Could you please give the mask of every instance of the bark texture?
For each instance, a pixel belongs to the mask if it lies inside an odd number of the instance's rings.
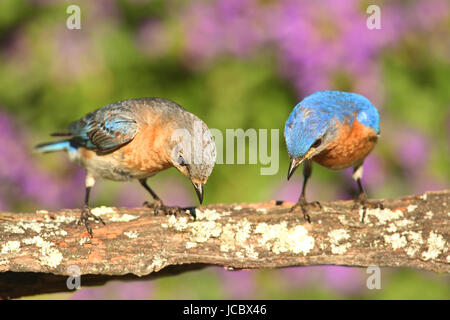
[[[96,283],[102,283],[111,277],[156,276],[200,267],[204,265],[219,265],[231,269],[254,268],[273,268],[291,266],[324,265],[409,267],[443,273],[450,273],[450,256],[448,251],[450,207],[450,189],[421,195],[390,199],[383,199],[384,209],[368,209],[364,223],[360,222],[361,210],[353,208],[353,201],[342,201],[323,203],[321,209],[310,208],[311,223],[306,223],[300,211],[288,212],[292,203],[271,201],[262,203],[242,204],[219,204],[189,209],[197,214],[195,221],[188,213],[175,216],[154,216],[149,208],[128,209],[103,207],[93,209],[93,213],[98,215],[106,222],[106,226],[92,222],[94,237],[90,239],[84,226],[76,224],[80,210],[62,210],[58,212],[39,211],[31,213],[0,213],[0,297],[14,297],[23,295],[67,290],[66,281],[68,275],[75,275],[79,269],[83,279]]]

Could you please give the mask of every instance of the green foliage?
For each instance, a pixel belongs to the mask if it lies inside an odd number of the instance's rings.
[[[65,26],[65,3],[42,6],[23,0],[1,0],[0,5],[0,107],[21,121],[26,132],[33,133],[30,144],[46,140],[51,132],[64,130],[70,122],[99,107],[123,99],[151,96],[167,97],[175,101],[204,120],[210,128],[220,129],[224,135],[227,128],[279,129],[279,172],[273,176],[260,175],[261,165],[217,164],[205,189],[205,204],[217,202],[229,203],[263,201],[274,198],[274,191],[285,184],[288,160],[283,137],[284,124],[290,112],[299,99],[290,83],[280,74],[278,57],[268,48],[245,58],[223,55],[203,64],[193,65],[182,49],[186,40],[183,36],[183,26],[171,9],[184,5],[184,1],[116,1],[117,11],[113,18],[106,16],[97,17],[89,10],[83,11],[83,29],[68,31]],[[450,65],[436,38],[427,34],[418,34],[386,51],[381,58],[383,89],[386,96],[382,108],[382,127],[386,128],[375,154],[383,159],[389,182],[372,192],[378,196],[393,196],[408,193],[411,187],[396,153],[392,138],[397,130],[406,127],[422,132],[430,142],[429,161],[425,168],[417,168],[446,186],[450,180],[449,140]],[[221,287],[216,272],[210,269],[158,280],[155,285],[154,298],[185,298],[218,299],[229,297]],[[448,284],[414,272],[404,271],[393,274],[381,291],[360,293],[360,297],[381,299],[400,298],[426,298],[449,299]],[[313,284],[306,287],[286,289],[284,283],[273,280],[273,271],[263,271],[256,275],[258,286],[256,298],[317,298],[322,299],[353,298]],[[344,188],[342,175],[315,166],[313,186],[322,187],[320,200],[332,199]],[[161,22],[166,32],[162,44],[139,38],[140,28],[149,20]],[[104,183],[97,193],[96,203],[113,205],[116,197],[126,188],[112,183]],[[341,89],[351,88],[355,81],[344,71],[332,74],[334,86]],[[168,177],[189,187],[187,182],[171,171],[154,177],[152,183],[161,188]],[[63,158],[47,159],[43,161],[51,169]],[[163,47],[162,53],[153,48],[159,45]],[[94,5],[85,3],[87,9]]]

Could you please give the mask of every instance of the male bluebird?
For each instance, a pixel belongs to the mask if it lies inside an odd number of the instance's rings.
[[[363,209],[363,219],[368,204],[367,198],[361,183],[364,160],[374,147],[380,134],[379,123],[379,115],[377,110],[368,99],[358,94],[336,91],[319,91],[308,96],[295,106],[285,125],[285,138],[290,159],[290,165],[288,173],[288,180],[300,164],[304,161],[303,172],[304,180],[301,195],[296,205],[291,208],[291,212],[300,206],[305,218],[310,222],[310,218],[306,209],[308,204],[305,197],[306,184],[312,172],[312,160],[327,168],[337,170],[353,167],[353,178],[358,184],[359,194],[354,205],[361,204]]]
[[[69,126],[68,133],[58,133],[53,136],[67,136],[64,140],[41,144],[35,147],[38,152],[66,151],[69,155],[70,159],[85,167],[87,171],[85,182],[86,189],[84,207],[79,221],[84,223],[92,238],[92,230],[89,223],[89,216],[103,223],[102,219],[92,214],[89,205],[89,194],[97,178],[102,178],[118,181],[139,180],[140,184],[150,193],[154,200],[154,204],[144,203],[154,209],[155,215],[160,210],[167,214],[175,214],[180,208],[172,208],[164,206],[161,200],[147,184],[146,179],[167,168],[174,167],[190,179],[195,188],[200,204],[203,199],[203,187],[211,173],[215,162],[216,150],[213,138],[206,124],[197,117],[177,104],[167,99],[159,98],[142,98],[122,101],[105,106],[84,116],[81,120],[74,122]]]

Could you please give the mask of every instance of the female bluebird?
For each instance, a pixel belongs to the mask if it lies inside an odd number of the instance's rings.
[[[311,221],[306,208],[308,204],[305,197],[306,184],[312,172],[312,160],[327,168],[337,170],[353,167],[353,178],[358,184],[359,194],[355,202],[363,206],[363,219],[368,204],[366,195],[361,184],[364,160],[374,147],[380,134],[379,123],[379,115],[377,109],[364,97],[359,94],[336,91],[319,91],[308,96],[295,106],[286,123],[284,133],[290,160],[290,165],[288,173],[288,180],[300,164],[304,162],[303,170],[304,180],[301,195],[296,205],[291,208],[291,212],[300,206],[306,220]]]
[[[101,108],[88,114],[80,120],[72,123],[69,127],[68,133],[58,133],[53,136],[67,136],[64,140],[41,144],[35,147],[38,152],[66,151],[69,155],[70,159],[85,167],[87,171],[85,182],[86,189],[84,207],[79,221],[84,223],[92,238],[92,230],[89,223],[89,216],[103,223],[102,219],[92,214],[89,207],[89,194],[97,178],[102,178],[118,181],[139,180],[140,184],[150,193],[154,200],[153,204],[144,203],[154,209],[155,215],[160,210],[167,214],[175,214],[180,208],[172,208],[164,206],[161,200],[146,183],[147,179],[162,170],[173,167],[189,178],[195,188],[200,204],[203,199],[203,187],[211,173],[215,162],[216,150],[213,138],[205,123],[179,105],[167,99],[159,98],[141,98],[121,101]]]

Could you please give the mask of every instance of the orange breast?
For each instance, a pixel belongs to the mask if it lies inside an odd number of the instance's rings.
[[[170,133],[167,127],[158,122],[152,125],[141,128],[131,142],[116,150],[110,153],[102,155],[90,150],[83,148],[80,149],[80,160],[81,164],[94,174],[112,180],[126,180],[132,178],[142,178],[147,177],[172,166],[168,159],[170,155],[166,150],[167,141],[170,141]]]
[[[373,149],[377,141],[377,135],[374,129],[365,126],[355,119],[352,125],[344,124],[340,127],[337,140],[326,149],[313,158],[314,161],[325,167],[338,170],[353,166],[362,161]]]
[[[169,162],[169,156],[166,151],[166,147],[167,143],[170,138],[170,133],[166,132],[168,128],[165,128],[159,123],[141,129],[132,141],[128,144],[116,151],[116,158],[118,157],[123,165],[132,170],[149,173],[155,173],[171,166]]]

